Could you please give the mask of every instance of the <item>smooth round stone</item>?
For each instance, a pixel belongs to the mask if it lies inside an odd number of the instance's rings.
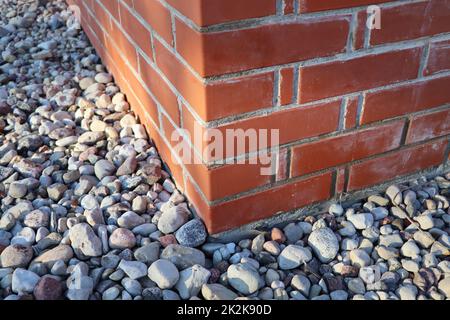
[[[362,213],[358,214],[354,214],[347,217],[347,220],[351,222],[354,226],[356,229],[361,230],[366,229],[372,226],[374,221],[374,218],[372,214],[368,213]]]
[[[280,254],[278,257],[278,264],[281,269],[286,270],[294,269],[303,264],[308,262],[312,259],[312,255],[310,250],[300,246],[294,245],[288,245]]]
[[[64,287],[61,281],[59,281],[53,277],[46,275],[41,278],[34,289],[33,293],[36,300],[62,300],[63,298]]]
[[[159,256],[160,244],[159,242],[153,242],[138,248],[134,251],[134,255],[135,259],[139,261],[147,264],[152,263],[157,260],[158,260]]]
[[[411,285],[402,285],[404,286],[400,286],[396,291],[397,296],[398,295],[401,300],[416,300],[417,294],[418,294],[418,290],[415,286]]]
[[[355,249],[350,252],[350,259],[352,263],[352,265],[359,267],[364,267],[369,266],[371,261],[370,257],[366,252],[366,251],[359,249]]]
[[[382,207],[377,207],[371,210],[371,214],[374,216],[375,220],[381,220],[388,216],[389,214],[388,210],[386,208]]]
[[[112,75],[107,73],[98,73],[94,78],[97,83],[107,84],[108,83],[112,82]]]
[[[179,280],[175,287],[178,291],[182,299],[189,299],[193,297],[197,297],[203,285],[207,283],[211,275],[210,271],[199,265],[195,265],[191,267],[181,271]]]
[[[301,226],[294,223],[290,223],[290,224],[283,228],[283,232],[287,239],[287,242],[292,244],[296,242],[302,238],[304,233],[304,232]]]
[[[81,254],[87,257],[96,257],[102,255],[102,244],[100,239],[95,233],[89,224],[84,223],[80,223],[72,227],[69,232],[69,235],[72,247],[77,255]]]
[[[339,243],[334,233],[331,229],[327,228],[321,228],[315,230],[309,235],[308,239],[308,243],[317,257],[318,257],[321,262],[325,263],[329,262],[335,258],[339,250]]]
[[[139,215],[131,211],[128,211],[121,215],[117,221],[118,225],[123,228],[129,229],[133,229],[133,228],[143,224],[145,223],[145,219]]]
[[[197,247],[203,244],[206,240],[208,234],[204,225],[202,221],[198,219],[193,219],[182,226],[176,231],[175,236],[178,242],[182,245],[188,247]]]
[[[147,275],[147,267],[144,263],[137,261],[129,261],[122,259],[118,266],[119,269],[123,270],[128,277],[135,280],[143,277]]]
[[[394,203],[398,205],[402,203],[403,201],[403,195],[400,189],[397,185],[392,185],[388,187],[386,191],[386,196]]]
[[[351,222],[347,221],[343,221],[342,223],[341,221],[341,227],[338,231],[338,233],[342,236],[349,237],[353,236],[356,232],[356,230],[354,226]]]
[[[8,194],[10,197],[14,198],[19,199],[23,197],[27,194],[28,190],[26,185],[21,182],[12,182],[9,187]]]
[[[103,292],[102,297],[103,300],[116,300],[116,299],[120,294],[120,290],[116,287],[112,287]]]
[[[161,254],[161,258],[166,259],[170,261],[175,264],[175,266],[181,270],[185,269],[194,265],[198,265],[205,266],[206,262],[205,256],[203,252],[195,248],[187,247],[181,245],[171,244],[164,249]]]
[[[133,279],[127,278],[123,278],[121,282],[121,283],[124,288],[130,295],[134,297],[140,295],[142,292],[142,287],[139,281]]]
[[[33,272],[20,268],[19,268],[14,271],[12,278],[12,291],[19,294],[32,293],[40,279],[38,275]]]
[[[406,257],[413,258],[415,258],[420,255],[420,249],[417,245],[415,241],[411,239],[404,243],[400,250],[401,254]]]
[[[255,292],[259,289],[261,282],[260,277],[258,272],[247,264],[242,264],[240,263],[235,265],[230,265],[227,271],[228,281],[231,286],[242,294],[247,295],[253,294]]]
[[[349,281],[347,285],[349,290],[355,294],[364,294],[366,291],[364,281],[359,278],[354,278]]]
[[[448,276],[445,277],[445,278],[441,280],[438,284],[438,289],[445,295],[447,299],[450,298],[450,277]]]
[[[110,248],[115,249],[120,249],[133,248],[136,244],[136,238],[134,235],[130,230],[122,228],[116,228],[112,233],[109,239],[109,244]]]
[[[105,177],[114,175],[116,171],[116,167],[110,161],[102,159],[96,162],[94,168],[95,174],[97,178],[101,180]]]
[[[331,300],[347,300],[348,298],[348,293],[346,291],[342,290],[337,290],[332,292],[331,291],[330,296]]]
[[[61,244],[52,249],[49,250],[42,253],[35,259],[34,259],[32,263],[41,263],[45,264],[48,268],[52,268],[53,265],[58,261],[62,261],[66,264],[73,256],[73,250],[69,245]]]
[[[4,249],[0,256],[0,260],[2,268],[10,268],[10,267],[14,268],[27,267],[29,263],[33,257],[33,251],[31,246],[26,246],[18,244],[12,244]]]
[[[342,206],[339,204],[334,203],[334,204],[331,205],[328,210],[329,213],[335,216],[342,216],[344,214],[344,210]]]
[[[308,297],[310,292],[311,284],[310,280],[305,276],[303,275],[296,275],[292,278],[291,282],[291,286],[296,290],[302,294],[303,296]]]
[[[148,277],[157,284],[160,289],[169,289],[173,287],[177,283],[179,279],[179,273],[176,267],[173,263],[168,260],[163,259],[159,259],[151,264],[151,265],[148,269]]]
[[[205,299],[206,300],[222,300],[224,301],[237,299],[238,295],[224,286],[220,284],[204,284],[201,291],[202,295]]]
[[[187,211],[184,207],[180,206],[176,206],[171,208],[167,211],[162,214],[158,221],[158,229],[165,234],[169,234],[174,232],[177,230],[188,221],[189,216]]]
[[[431,246],[435,241],[434,237],[428,232],[420,231],[420,230],[416,232],[415,232],[413,237],[417,244],[426,249],[430,248]]]
[[[367,284],[372,284],[380,280],[381,276],[380,268],[377,266],[370,266],[366,267],[360,268],[359,273],[359,277]]]

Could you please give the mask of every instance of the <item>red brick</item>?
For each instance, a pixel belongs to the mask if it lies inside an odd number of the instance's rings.
[[[345,173],[346,169],[344,168],[338,168],[336,171],[336,180],[335,195],[339,195],[346,191],[345,188]]]
[[[281,185],[264,191],[252,194],[227,202],[216,205],[211,208],[210,219],[208,222],[210,233],[215,233],[223,231],[248,223],[272,216],[276,213],[286,212],[304,206],[330,198],[332,175],[331,173],[325,173],[314,177]]]
[[[350,169],[349,184],[348,191],[359,189],[380,183],[386,182],[397,177],[442,164],[447,144],[447,140],[441,140],[435,142],[406,149],[389,154],[354,165]]]
[[[304,103],[345,94],[377,87],[397,82],[417,78],[421,55],[421,48],[412,48],[399,51],[389,52],[378,54],[374,54],[356,58],[326,63],[300,68],[300,75],[299,98],[301,103]]]
[[[364,10],[357,12],[357,19],[356,28],[355,32],[353,36],[353,49],[356,50],[362,49],[364,46],[365,36],[367,25],[367,12]]]
[[[206,103],[208,114],[208,118],[212,118],[216,119],[232,115],[249,112],[268,107],[273,106],[273,97],[274,75],[272,71],[266,73],[242,76],[238,78],[228,79],[222,81],[210,83],[206,86]]]
[[[358,110],[359,98],[357,95],[356,97],[352,97],[347,100],[347,103],[344,116],[344,129],[351,129],[357,126],[357,116]]]
[[[450,102],[450,76],[428,80],[412,84],[402,85],[394,88],[381,90],[367,94],[365,98],[362,115],[362,124],[364,124],[420,111],[446,104]]]
[[[100,0],[100,1],[112,15],[116,20],[119,20],[119,7],[118,0]]]
[[[170,89],[168,85],[164,80],[143,57],[139,55],[140,75],[143,80],[149,89],[155,96],[158,101],[170,116],[173,121],[178,125],[180,125],[180,114],[178,106],[178,101],[176,96],[174,92]]]
[[[233,164],[227,165],[210,170],[211,187],[210,194],[206,197],[211,200],[215,200],[254,189],[254,188],[266,185],[270,183],[273,176],[271,175],[261,175],[261,168],[270,168],[270,165],[264,165],[259,162],[254,164],[249,163],[241,164]]]
[[[198,163],[184,163],[187,170],[196,182],[206,198],[211,201],[216,200],[265,185],[271,182],[273,175],[261,175],[261,168],[266,168],[270,167],[269,159],[263,155],[259,158],[251,157],[257,161],[252,162],[248,160],[243,163],[232,163],[208,169],[206,165]],[[163,115],[164,132],[167,140],[171,142],[173,148],[178,141],[171,141],[172,132],[178,130]],[[199,161],[196,154],[191,150],[192,161]],[[188,146],[190,144],[183,140]]]
[[[233,115],[257,110],[261,108],[272,106],[274,78],[273,72],[269,72],[255,75],[248,75],[237,78],[212,82],[205,85],[188,70],[174,55],[157,40],[155,41],[156,61],[159,68],[173,85],[189,103],[203,120],[209,121]]]
[[[121,24],[125,31],[129,36],[142,50],[150,59],[153,55],[152,53],[150,32],[121,2],[120,6],[120,10]]]
[[[450,132],[450,108],[445,110],[436,112],[428,114],[416,116],[411,119],[408,133],[406,141],[408,143],[413,143],[449,134]]]
[[[430,0],[416,3],[403,3],[393,7],[386,8],[382,8],[381,13],[381,29],[373,29],[371,35],[370,44],[374,45],[411,39],[443,33],[450,31],[450,0]]]
[[[294,87],[293,89],[294,83],[294,69],[292,68],[285,68],[280,70],[280,80],[279,78],[280,84],[280,104],[283,105],[287,105],[293,103],[293,93]]]
[[[312,12],[329,10],[347,8],[380,3],[391,1],[392,0],[300,0],[300,13]]]
[[[137,53],[135,47],[120,29],[115,22],[113,22],[110,34],[111,41],[113,41],[119,49],[122,54],[130,64],[134,70],[138,71],[137,58]],[[109,49],[114,50],[116,48],[109,47]],[[119,70],[127,70],[125,69],[119,68]]]
[[[292,148],[291,159],[291,177],[299,176],[358,160],[395,149],[400,146],[401,138],[404,125],[404,121],[397,121],[392,123],[354,132],[336,137],[332,137]]]
[[[283,148],[279,150],[278,157],[277,168],[276,179],[277,183],[279,181],[285,180],[289,178],[288,167],[288,150],[287,148]]]
[[[166,0],[169,4],[179,11],[194,22],[199,26],[204,26],[222,23],[236,20],[240,20],[274,15],[276,12],[276,0],[210,0],[206,1],[202,0]]]
[[[284,13],[285,15],[294,13],[294,2],[297,0],[284,0]]]
[[[173,45],[172,26],[170,11],[166,8],[157,0],[133,0],[134,8],[139,15],[144,18],[147,23],[170,45]]]
[[[109,32],[111,31],[111,26],[110,17],[108,14],[101,5],[97,1],[93,1],[93,5],[91,9],[95,15],[95,20],[97,20],[100,24],[102,26]]]
[[[331,18],[327,17],[298,22],[294,21],[278,24],[265,25],[247,29],[207,33],[199,33],[178,20],[176,24],[177,34],[177,50],[190,65],[203,77],[229,73],[299,61],[314,58],[333,55],[345,51],[349,26],[350,15],[339,15]]]
[[[431,43],[430,48],[429,56],[427,65],[424,71],[424,75],[428,75],[443,71],[447,71],[450,70],[450,41],[449,40],[445,41]]]
[[[279,141],[280,145],[299,140],[332,132],[336,130],[338,125],[340,109],[340,101],[334,102],[278,111],[267,115],[250,118],[217,127],[225,137],[228,129],[233,131],[240,130],[247,132],[247,130],[267,130],[269,140],[267,146],[272,146],[271,141],[271,130],[279,129]],[[245,153],[257,151],[259,146],[249,146],[247,142],[245,149]],[[237,144],[235,140],[235,145],[234,152],[236,156],[243,154],[237,150]],[[194,124],[187,124],[185,121],[185,125],[192,130]],[[207,147],[204,143],[203,148]],[[225,144],[224,149],[228,148]],[[192,121],[192,117],[188,120]]]

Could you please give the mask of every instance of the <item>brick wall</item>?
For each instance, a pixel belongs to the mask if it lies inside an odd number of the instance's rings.
[[[406,1],[365,0],[68,0],[80,7],[84,29],[150,134],[179,185],[213,234],[247,223],[362,189],[429,168],[448,167],[450,122],[450,0]],[[274,176],[259,175],[261,164],[217,164],[218,158],[201,157],[206,144],[196,143],[185,134],[185,141],[202,164],[178,163],[171,132],[181,127],[192,134],[196,125],[205,132],[214,127],[224,132],[228,129],[280,129],[280,134],[279,147],[279,165]],[[381,7],[381,30],[366,28],[367,6],[375,3]],[[257,156],[258,148],[249,146],[236,157],[245,159]]]

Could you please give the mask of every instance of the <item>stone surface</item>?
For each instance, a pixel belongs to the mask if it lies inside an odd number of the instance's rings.
[[[175,234],[177,241],[182,245],[188,247],[197,247],[201,245],[206,241],[207,233],[204,225],[201,221],[197,219],[193,219],[182,226]]]
[[[238,264],[236,265],[231,265],[228,269],[227,274],[230,285],[239,292],[245,295],[251,294],[255,292],[259,289],[260,285],[260,277],[257,271],[251,267],[247,264]]]
[[[229,289],[224,286],[220,284],[204,284],[202,287],[201,291],[202,295],[205,299],[206,300],[232,300],[237,299],[238,295]]]
[[[180,276],[178,270],[174,264],[168,260],[163,259],[159,259],[151,264],[151,265],[148,269],[148,277],[157,284],[160,289],[169,289],[173,287],[178,281]]]
[[[327,228],[321,228],[312,232],[308,238],[308,242],[309,246],[313,249],[313,251],[320,261],[325,263],[330,261],[334,259],[339,249],[339,244],[337,239],[335,235],[331,229]]]
[[[94,257],[102,255],[102,244],[100,239],[89,225],[85,223],[81,223],[74,226],[70,229],[69,235],[72,247],[74,250],[75,254],[80,255],[88,257]]]
[[[278,258],[278,263],[280,268],[284,270],[294,269],[305,263],[309,262],[312,258],[311,252],[307,249],[299,246],[293,245],[288,245],[281,253]]]
[[[207,283],[209,278],[211,274],[208,270],[199,265],[195,265],[180,272],[179,276],[179,280],[175,287],[178,291],[181,298],[184,299],[188,299],[192,297],[197,296],[201,289],[203,285]]]

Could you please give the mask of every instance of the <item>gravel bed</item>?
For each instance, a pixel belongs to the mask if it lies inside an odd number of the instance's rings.
[[[442,300],[450,298],[450,229],[449,198],[450,174],[429,180],[422,178],[403,185],[392,185],[383,194],[375,195],[345,208],[336,203],[320,216],[310,216],[237,243],[209,243],[204,225],[192,215],[184,197],[176,188],[144,129],[130,110],[126,99],[103,66],[76,19],[62,0],[0,0],[0,284],[0,299],[75,300],[166,300],[189,299],[225,300],[239,299],[320,300],[398,300],[427,299]]]

